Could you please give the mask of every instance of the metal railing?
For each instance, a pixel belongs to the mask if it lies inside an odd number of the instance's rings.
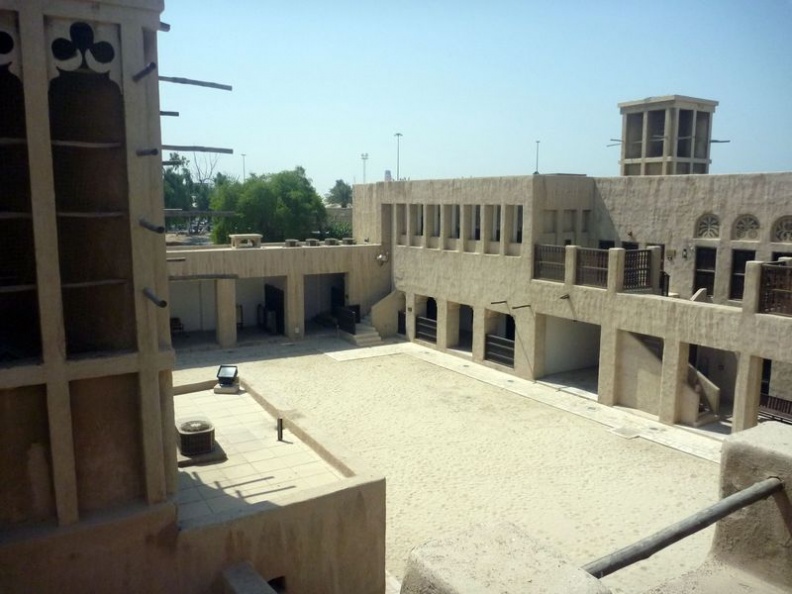
[[[429,318],[417,316],[416,319],[416,326],[415,330],[416,338],[436,343],[437,331],[437,321]]]
[[[608,250],[593,249],[587,248],[579,248],[577,255],[576,278],[576,284],[605,288],[607,288],[608,272]]]
[[[491,361],[514,368],[514,363],[515,341],[496,335],[487,334],[485,337],[485,360]]]
[[[768,417],[781,422],[788,423],[792,423],[792,400],[788,400],[766,394],[761,394],[760,398],[759,413],[762,416]]]
[[[759,313],[770,313],[774,314],[792,316],[792,268],[782,264],[764,263],[761,268]]]
[[[534,278],[539,279],[563,282],[565,273],[565,246],[549,245],[544,245],[536,244],[534,252]]]
[[[627,291],[632,290],[644,290],[652,288],[651,281],[651,250],[625,250],[624,279],[623,290]]]

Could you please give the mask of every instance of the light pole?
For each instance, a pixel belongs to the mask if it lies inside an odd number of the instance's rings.
[[[244,184],[246,177],[246,170],[245,161],[246,155],[247,154],[243,153],[241,155],[243,163],[242,165],[243,167],[243,177],[242,181]]]
[[[361,156],[363,167],[363,184],[367,183],[366,182],[366,161],[367,161],[369,157],[368,153],[362,153]]]
[[[539,148],[540,140],[536,140],[536,152],[535,169],[534,173],[535,175],[539,174],[538,168],[539,160]]]
[[[397,181],[400,181],[400,139],[403,135],[402,133],[398,132],[394,134],[397,140]]]

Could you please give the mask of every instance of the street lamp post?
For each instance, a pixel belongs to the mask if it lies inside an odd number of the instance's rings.
[[[241,155],[243,163],[242,165],[243,169],[243,177],[242,181],[243,183],[245,182],[246,174],[246,165],[245,161],[246,155],[247,154],[243,153]]]
[[[363,184],[367,183],[366,182],[366,161],[367,161],[369,157],[368,153],[362,153],[361,156],[363,167]]]
[[[535,169],[534,173],[535,175],[539,173],[538,169],[539,159],[539,148],[540,140],[536,140],[536,152]]]
[[[396,173],[397,173],[396,177],[397,181],[400,181],[400,139],[403,135],[402,133],[398,132],[394,134],[397,140],[397,169]]]

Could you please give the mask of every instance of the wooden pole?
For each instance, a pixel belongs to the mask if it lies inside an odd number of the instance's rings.
[[[233,154],[233,149],[221,148],[214,147],[194,146],[170,145],[162,145],[162,149],[177,152],[208,152],[224,154]]]
[[[647,559],[655,553],[684,538],[704,529],[719,520],[738,510],[768,497],[784,488],[783,482],[775,476],[756,483],[750,487],[737,492],[685,519],[633,544],[585,565],[583,569],[598,579],[641,560]]]
[[[169,82],[179,84],[184,84],[230,91],[233,90],[232,86],[223,84],[184,78],[180,77],[175,77],[159,76],[159,80],[163,82]]]

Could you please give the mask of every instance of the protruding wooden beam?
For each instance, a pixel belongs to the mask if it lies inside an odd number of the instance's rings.
[[[196,146],[170,145],[162,145],[162,149],[165,150],[180,152],[205,152],[225,154],[233,154],[233,149],[212,147]]]
[[[175,77],[159,76],[159,80],[163,82],[169,82],[179,84],[184,84],[196,86],[200,86],[210,88],[229,91],[233,90],[232,86],[223,84],[206,81],[202,81],[180,77]]]
[[[132,76],[132,80],[135,82],[138,82],[153,72],[157,69],[157,65],[155,62],[151,62],[145,66],[142,70]]]

